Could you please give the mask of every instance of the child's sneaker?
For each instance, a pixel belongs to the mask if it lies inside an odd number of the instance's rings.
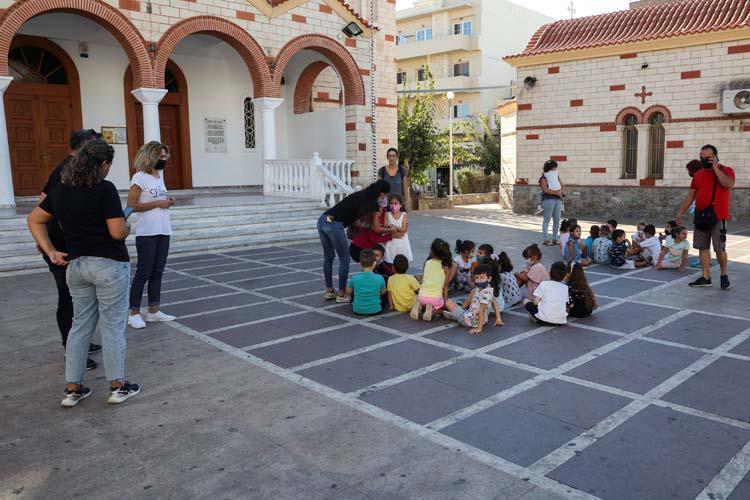
[[[324,296],[325,300],[332,300],[336,298],[337,294],[335,290],[333,289],[326,289]]]
[[[423,320],[427,322],[433,321],[432,320],[434,312],[434,308],[435,307],[430,304],[429,304],[425,306],[425,310],[423,316]]]
[[[543,208],[541,205],[537,205],[536,210],[535,209],[534,215],[539,215],[543,213]]]
[[[443,317],[446,319],[453,321],[457,320],[456,319],[455,315],[451,312],[447,310],[444,310],[442,313]]]
[[[140,387],[136,384],[131,383],[127,381],[123,381],[123,386],[116,388],[111,388],[110,396],[106,402],[113,404],[118,404],[123,402],[130,398],[135,396],[140,393]]]
[[[410,312],[410,318],[413,320],[417,320],[419,319],[419,315],[421,311],[421,305],[418,300],[415,300]]]
[[[75,391],[70,391],[66,389],[64,392],[64,398],[60,404],[64,407],[73,407],[77,405],[81,400],[85,399],[91,395],[91,389],[82,385],[81,385],[79,389]]]
[[[146,327],[146,324],[140,314],[128,315],[127,324],[131,327],[137,329],[142,329]]]

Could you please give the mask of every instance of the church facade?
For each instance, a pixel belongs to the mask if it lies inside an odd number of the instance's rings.
[[[648,219],[659,225],[673,217],[691,182],[684,165],[699,155],[700,148],[707,143],[717,146],[721,162],[734,168],[738,178],[733,197],[733,217],[750,215],[750,172],[746,167],[750,152],[750,92],[742,92],[750,87],[750,5],[744,0],[688,0],[643,6],[630,10],[552,23],[539,28],[522,53],[504,58],[517,69],[516,97],[499,106],[503,146],[502,203],[520,213],[532,213],[540,200],[538,182],[545,160],[557,160],[561,177],[567,185],[566,212],[574,215],[595,214]]]

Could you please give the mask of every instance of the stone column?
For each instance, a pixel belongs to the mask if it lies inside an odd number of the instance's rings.
[[[15,203],[9,146],[3,95],[13,80],[11,76],[0,76],[0,125],[3,129],[0,133],[0,207],[14,207]]]
[[[650,124],[637,124],[636,128],[638,132],[637,168],[637,172],[636,179],[646,179],[648,175],[649,144],[649,132]]]
[[[158,104],[168,92],[166,89],[146,88],[139,88],[130,92],[142,104],[143,118],[143,122],[144,144],[153,141],[160,141],[160,126]]]
[[[275,110],[284,102],[282,98],[263,97],[252,100],[258,110],[259,109],[261,113],[263,151],[263,160],[269,160],[277,159],[277,141],[275,125]]]

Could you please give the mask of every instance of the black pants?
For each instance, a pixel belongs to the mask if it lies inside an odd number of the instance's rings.
[[[62,341],[62,345],[66,346],[67,338],[72,326],[73,314],[73,303],[66,280],[66,267],[58,266],[51,263],[45,254],[44,258],[48,265],[49,269],[53,276],[56,284],[58,296],[58,301],[56,314],[56,318]]]
[[[546,326],[560,326],[559,324],[549,323],[544,321],[540,319],[536,316],[539,311],[538,306],[532,302],[527,302],[524,308],[534,317],[538,324]]]
[[[148,306],[158,306],[160,302],[161,282],[169,251],[170,235],[155,235],[153,236],[136,236],[136,243],[137,254],[138,258],[136,272],[131,285],[130,296],[130,309],[139,309],[143,292],[146,282],[148,282]]]

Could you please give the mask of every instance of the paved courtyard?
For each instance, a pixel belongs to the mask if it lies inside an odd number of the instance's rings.
[[[586,270],[600,306],[592,317],[555,328],[537,326],[518,308],[502,314],[506,325],[473,337],[449,321],[413,322],[405,314],[387,313],[371,318],[355,317],[349,307],[322,300],[321,251],[317,244],[171,257],[164,279],[163,308],[179,321],[128,332],[128,375],[145,388],[142,394],[120,407],[106,407],[103,369],[87,373],[95,395],[71,411],[58,407],[63,379],[62,353],[54,319],[53,284],[47,272],[0,278],[3,339],[2,392],[3,452],[0,456],[0,498],[297,498],[554,499],[558,498],[647,499],[750,499],[750,353],[750,232],[735,224],[729,242],[733,290],[689,289],[686,283],[696,274],[645,269],[621,273],[596,265]],[[507,251],[518,268],[523,246],[538,239],[538,218],[516,216],[485,206],[414,214],[409,232],[416,257],[411,273],[417,273],[432,237],[469,238]],[[555,250],[544,248],[547,267],[556,259]]]

